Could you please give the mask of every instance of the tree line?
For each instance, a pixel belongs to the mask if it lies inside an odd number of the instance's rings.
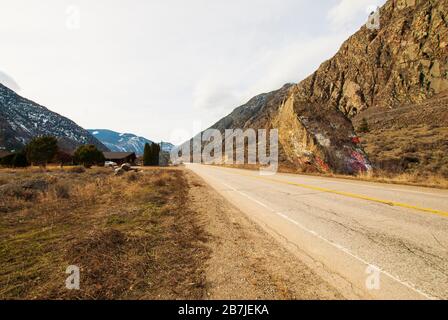
[[[57,137],[49,136],[40,136],[34,138],[27,143],[25,147],[21,150],[12,154],[2,158],[0,162],[0,165],[10,167],[26,167],[32,165],[46,167],[48,163],[59,163],[61,166],[69,164],[80,164],[87,168],[91,167],[93,165],[104,165],[105,159],[103,154],[95,145],[83,145],[77,148],[74,154],[71,155],[59,149]]]
[[[72,164],[82,165],[87,168],[89,168],[94,165],[104,165],[105,159],[103,154],[95,145],[83,145],[77,148],[73,155],[67,153],[59,149],[57,137],[49,136],[38,136],[29,141],[23,149],[19,151],[0,159],[0,165],[10,167],[26,167],[32,165],[46,167],[48,163],[57,163],[62,166]],[[159,157],[161,149],[160,145],[156,143],[146,143],[144,148],[143,165],[148,166],[158,166],[160,162]]]

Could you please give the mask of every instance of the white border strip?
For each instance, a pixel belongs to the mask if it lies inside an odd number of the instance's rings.
[[[413,284],[407,281],[403,281],[397,276],[395,276],[390,273],[358,256],[353,253],[348,249],[343,246],[332,241],[327,239],[316,232],[307,228],[295,220],[291,218],[280,212],[277,212],[271,208],[267,205],[252,197],[243,192],[242,192],[227,184],[228,183],[220,182],[225,186],[231,190],[245,197],[284,219],[316,237],[343,252],[362,263],[368,266],[372,266],[385,275],[399,283],[404,286],[412,290],[417,293],[430,300],[438,300],[438,298],[433,297],[419,289]]]

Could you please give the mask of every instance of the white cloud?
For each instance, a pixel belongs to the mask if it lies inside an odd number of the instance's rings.
[[[362,21],[366,22],[369,15],[372,11],[372,8],[379,6],[385,2],[385,0],[339,0],[335,6],[331,8],[328,14],[328,18],[329,18],[334,27],[341,28],[346,28]]]
[[[16,81],[9,75],[7,73],[0,71],[0,83],[12,90],[17,92],[18,90],[19,92],[20,88]]]
[[[247,90],[247,97],[253,96],[254,94],[271,91],[279,88],[287,83],[297,83],[309,76],[326,60],[332,57],[340,47],[342,41],[346,39],[347,34],[341,32],[333,34],[323,35],[319,37],[304,39],[289,43],[277,48],[275,48],[260,61],[260,66],[264,66],[262,76],[255,80]]]
[[[203,111],[216,117],[225,115],[251,98],[256,95],[278,89],[286,83],[296,83],[304,79],[318,68],[321,63],[333,55],[347,35],[341,31],[336,34],[326,35],[314,38],[300,39],[267,49],[255,56],[244,66],[235,67],[230,63],[226,66],[215,66],[204,76],[197,81],[193,91],[193,105],[195,109]]]
[[[199,80],[194,89],[193,94],[193,107],[204,111],[211,110],[227,108],[232,105],[238,104],[238,98],[235,92],[235,90],[228,82],[223,79],[222,73],[220,77],[214,76],[209,76]]]
[[[200,121],[206,128],[255,95],[277,89],[287,82],[298,82],[315,70],[324,59],[330,58],[345,38],[368,18],[364,8],[372,1],[310,0],[189,0],[137,0],[125,2],[118,0],[43,0],[39,1],[19,0],[12,1],[0,0],[0,33],[2,37],[2,49],[0,53],[1,68],[20,80],[21,94],[67,117],[88,128],[107,128],[120,132],[129,132],[155,140],[167,140],[174,129],[184,128],[190,131],[193,122]],[[69,30],[66,26],[68,4],[78,5],[81,14],[80,29]],[[347,21],[347,28],[335,27],[335,21]],[[356,12],[360,12],[360,21],[356,20]],[[360,10],[359,2],[365,3]]]

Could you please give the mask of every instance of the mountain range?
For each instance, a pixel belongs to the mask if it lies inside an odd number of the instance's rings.
[[[155,142],[145,138],[137,136],[133,134],[127,133],[121,133],[110,130],[104,129],[89,129],[88,131],[96,138],[112,151],[121,152],[134,152],[138,155],[142,155],[144,151],[145,144],[147,143],[151,144]],[[163,142],[161,144],[161,150],[169,152],[174,147],[171,143]]]
[[[86,130],[81,127],[71,120],[52,111],[41,105],[20,96],[12,90],[0,84],[0,148],[6,150],[19,150],[33,137],[44,135],[50,135],[58,138],[60,147],[65,150],[72,150],[81,145],[86,144],[93,144],[103,151],[109,151],[106,147]]]
[[[52,111],[43,106],[38,104],[19,95],[4,85],[0,84],[0,150],[14,151],[22,149],[28,141],[34,137],[39,136],[48,135],[57,137],[61,149],[68,151],[72,151],[81,145],[88,144],[92,144],[98,147],[102,151],[135,152],[137,154],[143,154],[144,146],[147,143],[153,143],[151,140],[128,133],[120,133],[109,130],[98,129],[90,130],[86,130],[81,127],[71,120]],[[173,147],[172,143],[163,142],[161,145],[163,151],[169,152]]]

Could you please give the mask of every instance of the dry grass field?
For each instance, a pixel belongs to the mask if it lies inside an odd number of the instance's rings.
[[[396,173],[405,173],[411,176],[419,176],[426,177],[437,176],[448,181],[448,127],[428,126],[411,126],[392,130],[376,130],[362,135],[362,139],[363,145],[371,160],[379,168],[385,171]]]
[[[98,168],[87,170],[77,167],[65,169],[53,168],[47,171],[36,169],[24,169],[20,170],[0,169],[0,299],[162,299],[177,298],[198,299],[204,295],[205,278],[203,260],[207,258],[209,251],[204,244],[208,237],[186,205],[188,186],[183,174],[180,170],[156,169],[115,177],[110,169]],[[80,269],[81,278],[80,291],[65,288],[66,268],[70,265],[77,265]]]
[[[368,124],[369,132],[365,133],[358,132],[363,146],[375,168],[374,173],[367,177],[360,177],[379,181],[412,184],[433,187],[448,188],[448,92],[444,92],[419,104],[404,105],[396,108],[386,110],[372,107],[359,114],[353,121],[355,128],[359,128],[363,118]]]

